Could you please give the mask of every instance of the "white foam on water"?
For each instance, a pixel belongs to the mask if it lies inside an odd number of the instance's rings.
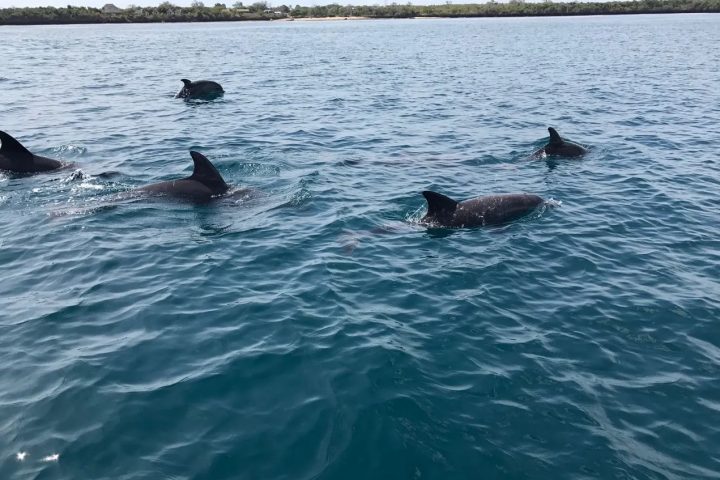
[[[82,180],[86,179],[86,175],[83,171],[82,169],[76,169],[65,178],[63,179],[63,183],[69,183],[78,179]]]
[[[424,216],[427,210],[426,205],[422,205],[424,206],[419,207],[415,210],[405,215],[405,221],[411,224],[415,224],[420,225],[420,221]]]
[[[81,169],[76,169],[65,178],[61,181],[66,184],[80,180],[80,184],[72,187],[71,192],[77,192],[81,190],[103,190],[104,186],[101,184],[95,183],[95,177],[86,173]]]
[[[83,182],[77,187],[72,189],[74,190],[78,189],[87,190],[102,190],[104,189],[103,185],[93,183],[89,182]]]
[[[560,200],[556,200],[552,198],[549,199],[545,201],[545,203],[547,206],[554,207],[561,207],[562,205],[562,201]]]

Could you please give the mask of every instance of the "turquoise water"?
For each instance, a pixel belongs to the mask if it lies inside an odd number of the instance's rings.
[[[25,27],[0,28],[0,126],[36,153],[77,163],[72,169],[31,177],[0,176],[0,299],[0,479],[567,479],[600,478],[673,479],[720,478],[720,255],[718,193],[720,185],[720,14],[568,18]],[[559,204],[505,227],[469,230],[428,230],[416,223],[424,211],[423,189],[435,189],[458,199],[499,192],[533,192]],[[123,199],[122,193],[140,185],[187,175],[191,170],[190,148],[206,153],[230,184],[258,190],[251,198],[207,206]],[[547,125],[592,150],[585,158],[547,162],[527,159],[547,138]],[[225,98],[208,104],[173,100],[182,78],[217,80],[226,88]]]

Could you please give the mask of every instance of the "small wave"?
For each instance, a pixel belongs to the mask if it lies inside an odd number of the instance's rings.
[[[241,175],[246,176],[279,176],[281,169],[276,165],[267,165],[259,163],[244,163],[239,166]]]
[[[262,195],[261,191],[253,188],[243,187],[233,187],[220,197],[233,201],[233,203],[238,204],[246,202],[255,198]]]
[[[109,83],[107,84],[94,84],[84,85],[81,87],[82,89],[91,90],[114,89],[126,87],[126,83]]]
[[[312,194],[310,190],[306,188],[302,187],[294,193],[286,204],[286,205],[294,207],[301,207],[307,204],[312,198]]]
[[[61,210],[54,210],[48,213],[50,218],[77,217],[81,217],[115,209],[118,205],[110,204],[85,207],[69,208]]]
[[[52,149],[53,153],[58,154],[62,156],[68,155],[69,156],[80,156],[86,153],[87,149],[88,148],[77,145],[70,144],[66,145],[62,145],[58,147],[55,147]]]

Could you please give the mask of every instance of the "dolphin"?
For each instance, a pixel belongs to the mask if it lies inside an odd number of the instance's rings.
[[[543,154],[548,155],[570,157],[575,157],[584,155],[587,151],[585,148],[577,144],[563,140],[555,129],[549,126],[548,130],[550,135],[549,143],[540,149],[533,153],[533,157],[541,157]]]
[[[51,171],[62,167],[63,163],[57,160],[52,159],[33,154],[14,138],[5,132],[0,131],[0,170],[10,171],[16,173],[33,173]]]
[[[181,79],[184,85],[182,89],[177,94],[174,98],[195,99],[199,99],[210,100],[223,95],[224,91],[221,85],[213,81],[201,80],[193,82],[187,79]]]
[[[461,228],[503,224],[519,218],[531,212],[545,202],[542,197],[530,194],[504,194],[478,197],[459,202],[439,193],[428,191],[422,191],[428,205],[427,213],[420,222],[434,226]]]
[[[194,164],[194,169],[192,175],[188,177],[180,179],[167,181],[149,185],[139,188],[137,191],[148,193],[152,195],[165,196],[189,200],[198,203],[204,203],[208,202],[214,198],[226,193],[230,188],[212,163],[203,155],[195,151],[190,151]]]

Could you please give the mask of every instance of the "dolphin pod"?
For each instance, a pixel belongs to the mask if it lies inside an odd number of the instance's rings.
[[[510,194],[492,195],[473,198],[459,202],[439,193],[425,190],[423,194],[427,202],[427,214],[419,221],[425,225],[455,228],[501,225],[523,217],[545,203],[544,199],[539,196],[531,194]],[[548,143],[532,154],[532,158],[538,158],[544,156],[579,157],[587,153],[587,149],[578,144],[563,139],[553,127],[547,127],[550,137]]]
[[[33,154],[18,141],[7,133],[0,131],[0,170],[4,170],[16,173],[33,173],[44,172],[58,169],[62,167],[63,163],[57,160]]]
[[[207,80],[191,81],[187,79],[181,79],[184,85],[174,98],[211,100],[221,96],[225,93],[222,86],[216,82]]]
[[[192,175],[186,178],[157,183],[138,188],[137,191],[150,194],[185,199],[199,203],[203,203],[226,193],[231,188],[224,180],[216,168],[205,156],[198,152],[192,150],[190,153],[194,163],[194,169]],[[59,169],[65,166],[61,161],[32,154],[19,142],[7,133],[0,131],[0,169],[14,173],[40,173]],[[248,190],[241,190],[240,193],[244,193]],[[107,176],[107,174],[100,174],[100,176]]]
[[[505,194],[482,196],[459,201],[434,191],[423,191],[427,204],[427,213],[419,222],[429,226],[456,228],[465,228],[505,224],[529,214],[544,203],[543,197],[531,194]],[[213,164],[200,152],[190,151],[194,166],[193,172],[189,177],[147,185],[134,190],[153,196],[165,196],[200,203],[205,203],[226,194],[230,188]],[[0,131],[0,169],[17,173],[35,173],[55,170],[64,166],[63,162],[33,154],[18,141],[7,133]],[[578,157],[587,153],[587,149],[577,144],[563,139],[553,127],[547,127],[550,137],[548,143],[532,154],[533,159],[544,156]],[[174,98],[195,99],[211,99],[224,95],[222,85],[212,81],[202,80],[193,82],[182,78],[184,85]],[[245,193],[249,190],[239,190],[238,193]]]

